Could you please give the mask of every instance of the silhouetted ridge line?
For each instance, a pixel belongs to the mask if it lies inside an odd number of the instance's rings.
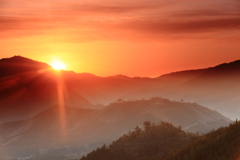
[[[13,56],[15,57],[8,58],[4,58],[0,60],[0,77],[11,76],[18,74],[24,73],[41,70],[44,69],[51,68],[48,64],[32,60],[32,59],[27,58],[20,56]]]

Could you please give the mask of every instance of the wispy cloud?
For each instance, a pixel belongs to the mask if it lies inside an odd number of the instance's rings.
[[[145,5],[139,6],[113,6],[95,5],[86,5],[76,6],[76,5],[72,7],[72,11],[77,11],[81,13],[98,13],[102,14],[117,13],[117,14],[131,12],[135,12],[145,10],[152,9],[156,9],[159,7],[157,6],[143,6]]]
[[[166,36],[176,34],[184,34],[189,35],[194,34],[224,31],[229,30],[240,31],[240,12],[235,8],[231,9],[231,7],[224,10],[224,6],[218,7],[184,9],[180,4],[180,7],[169,3],[161,3],[154,5],[147,3],[139,3],[128,5],[122,5],[104,4],[100,5],[96,4],[86,4],[54,3],[52,2],[47,9],[43,7],[36,7],[39,9],[33,10],[29,9],[29,5],[27,12],[20,10],[18,15],[4,15],[0,16],[0,34],[4,34],[6,35],[13,31],[23,34],[38,34],[42,32],[58,30],[61,29],[66,30],[71,30],[70,34],[81,33],[79,36],[94,37],[93,39],[100,38],[109,38],[119,36],[120,39],[122,35],[128,35],[128,37],[134,34],[143,34],[152,36],[162,34]],[[239,0],[234,0],[234,2],[240,2]],[[0,5],[4,1],[0,0]]]
[[[152,33],[180,33],[194,33],[205,32],[222,30],[226,30],[233,29],[240,30],[239,25],[240,27],[240,17],[235,17],[237,18],[223,18],[213,19],[209,20],[209,19],[194,20],[174,21],[168,21],[168,22],[160,20],[158,21],[140,21],[124,23],[123,26],[130,29],[135,30]]]
[[[175,18],[197,18],[201,17],[210,18],[214,17],[216,18],[221,17],[240,16],[240,12],[238,11],[233,10],[229,11],[216,9],[201,9],[197,10],[187,10],[170,15]]]

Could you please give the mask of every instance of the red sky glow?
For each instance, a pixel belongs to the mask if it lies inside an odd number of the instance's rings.
[[[60,60],[67,64],[67,70],[72,70],[76,72],[87,72],[102,76],[107,76],[119,74],[123,74],[129,76],[146,76],[155,77],[165,73],[181,70],[203,68],[240,59],[240,0],[171,0],[167,1],[161,0],[134,0],[130,1],[124,0],[86,0],[80,1],[74,0],[70,1],[62,0],[0,0],[0,58],[11,57],[15,55],[19,55],[50,64],[54,60]]]

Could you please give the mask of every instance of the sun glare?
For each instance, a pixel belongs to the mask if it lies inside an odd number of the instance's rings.
[[[66,68],[66,63],[65,65],[62,61],[56,60],[52,60],[54,61],[50,64],[54,69],[59,70],[65,70]]]

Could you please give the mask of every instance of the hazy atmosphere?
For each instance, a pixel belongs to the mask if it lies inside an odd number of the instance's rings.
[[[0,160],[240,160],[240,28],[240,0],[60,0],[0,0]]]

